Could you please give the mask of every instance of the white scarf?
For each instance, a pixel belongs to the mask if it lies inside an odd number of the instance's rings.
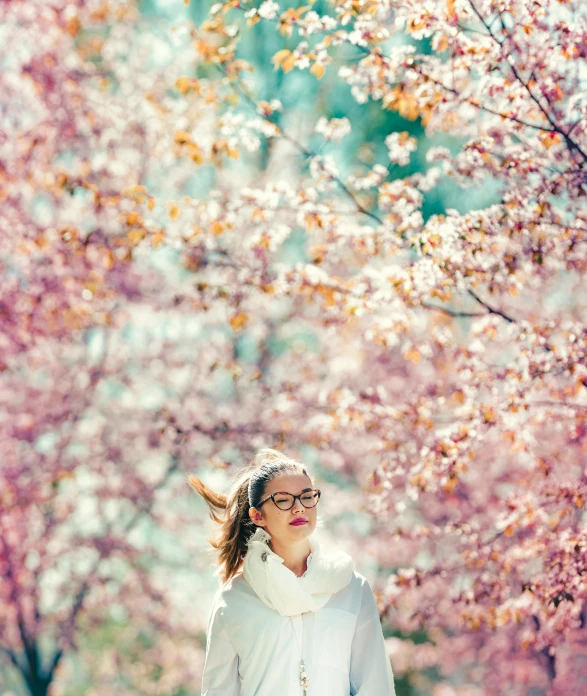
[[[263,602],[283,616],[294,616],[307,612],[315,612],[326,604],[332,594],[336,593],[350,583],[353,572],[353,562],[351,556],[338,549],[325,549],[314,536],[309,537],[311,553],[309,557],[307,570],[302,577],[298,577],[284,565],[284,560],[271,550],[269,545],[270,535],[263,527],[259,527],[247,543],[248,550],[244,562],[243,576]]]

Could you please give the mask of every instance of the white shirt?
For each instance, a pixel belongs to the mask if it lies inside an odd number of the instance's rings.
[[[309,682],[306,696],[395,696],[393,673],[387,653],[376,603],[371,587],[365,577],[354,571],[352,581],[332,597],[322,609],[292,617],[283,616],[263,603],[241,574],[228,581],[216,592],[208,625],[206,655],[202,684],[202,696],[299,696],[303,693],[299,680],[299,669],[302,653]]]

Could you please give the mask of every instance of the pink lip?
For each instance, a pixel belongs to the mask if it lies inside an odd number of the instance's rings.
[[[290,525],[297,526],[299,526],[307,523],[308,521],[304,518],[297,518],[291,522]]]

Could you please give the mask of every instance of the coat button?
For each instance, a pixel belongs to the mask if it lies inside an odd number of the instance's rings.
[[[267,552],[263,552],[261,556],[262,561],[265,562],[266,562],[267,558]]]

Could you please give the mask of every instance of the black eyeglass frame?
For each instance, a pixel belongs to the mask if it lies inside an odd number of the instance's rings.
[[[283,511],[292,509],[295,504],[295,500],[299,499],[302,506],[307,509],[311,509],[317,505],[320,499],[321,495],[320,489],[312,489],[305,491],[298,495],[294,495],[285,491],[278,491],[271,494],[262,500],[256,505],[256,509],[260,509],[260,506],[271,499],[278,509]],[[281,495],[286,495],[293,496],[292,505],[288,508],[280,508],[275,501],[274,496]],[[317,493],[318,495],[316,502],[311,506],[305,506],[301,499],[303,496],[311,493]]]

